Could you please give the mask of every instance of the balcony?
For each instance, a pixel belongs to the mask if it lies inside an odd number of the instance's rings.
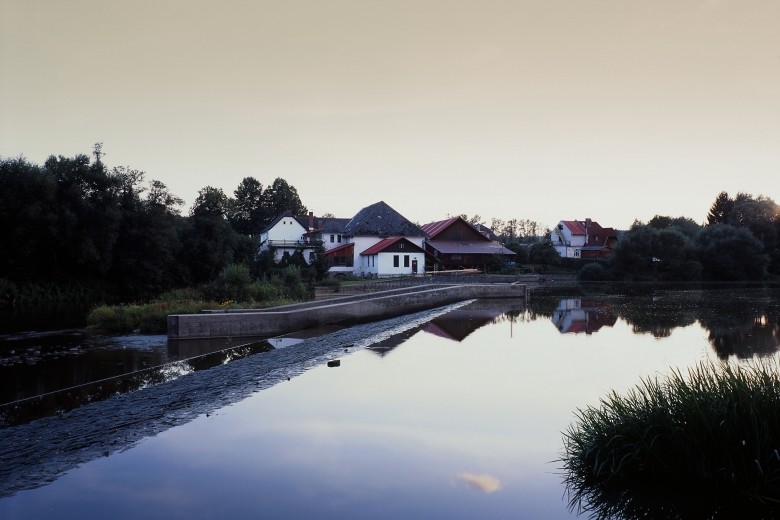
[[[323,242],[320,240],[267,240],[260,245],[264,247],[283,248],[312,248],[320,246]]]

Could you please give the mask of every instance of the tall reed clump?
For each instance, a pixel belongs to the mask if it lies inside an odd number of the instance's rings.
[[[599,406],[578,410],[576,422],[563,434],[564,452],[561,459],[570,507],[596,518],[780,518],[780,382],[777,362],[763,361],[744,366],[703,362],[683,373],[676,369],[666,379],[649,378],[623,396],[613,392],[601,401]]]

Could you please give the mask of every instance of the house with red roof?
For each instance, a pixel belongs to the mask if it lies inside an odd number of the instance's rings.
[[[599,258],[611,253],[618,239],[617,231],[612,228],[605,228],[589,218],[582,221],[576,220],[561,220],[550,233],[550,240],[561,257],[566,258]]]
[[[426,233],[425,249],[436,270],[446,270],[470,268],[483,269],[494,255],[500,255],[509,261],[515,257],[515,253],[477,229],[460,216],[425,224],[420,228]]]
[[[317,218],[312,215],[297,217],[287,211],[278,217],[261,233],[261,250],[274,250],[274,258],[277,262],[286,254],[302,251],[307,262],[312,261],[318,247],[322,245],[330,265],[329,271],[332,275],[370,277],[382,277],[419,274],[425,273],[424,231],[381,201],[361,209],[352,219],[338,218]]]

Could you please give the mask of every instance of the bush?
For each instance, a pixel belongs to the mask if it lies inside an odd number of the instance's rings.
[[[564,433],[564,454],[562,460],[570,506],[600,518],[699,518],[774,517],[780,514],[780,382],[777,362],[764,362],[746,368],[724,364],[703,363],[689,370],[686,378],[677,370],[664,380],[648,378],[625,396],[614,393],[601,400],[600,407],[579,410],[577,423]]]
[[[596,263],[588,263],[581,268],[579,272],[579,281],[602,281],[607,279],[606,270],[603,265]]]

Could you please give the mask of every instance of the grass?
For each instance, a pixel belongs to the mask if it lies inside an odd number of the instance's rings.
[[[87,316],[87,331],[95,333],[101,333],[122,334],[134,332],[139,332],[145,334],[165,334],[167,330],[167,315],[172,314],[194,314],[209,309],[262,308],[297,302],[286,297],[260,302],[253,301],[245,302],[236,302],[229,300],[221,302],[196,299],[175,300],[168,299],[144,304],[110,305],[103,305],[92,309]]]
[[[780,382],[777,362],[762,361],[745,367],[704,361],[684,374],[676,369],[666,379],[648,378],[623,397],[614,392],[600,401],[600,406],[577,411],[577,420],[564,434],[563,470],[570,508],[597,518],[772,518],[780,516]]]

